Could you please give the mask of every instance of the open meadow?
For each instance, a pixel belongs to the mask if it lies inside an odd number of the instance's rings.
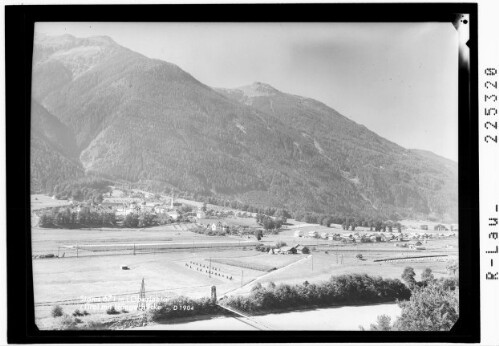
[[[183,296],[198,298],[209,296],[211,286],[216,285],[219,296],[249,283],[267,272],[255,269],[214,262],[218,259],[236,259],[247,258],[250,263],[252,259],[262,262],[258,257],[267,256],[252,250],[224,250],[206,251],[199,252],[187,252],[183,251],[136,255],[101,256],[43,259],[33,259],[34,294],[37,320],[43,324],[51,322],[50,311],[53,306],[60,305],[67,311],[81,310],[85,309],[92,314],[107,317],[105,311],[109,305],[124,306],[129,311],[135,311],[137,306],[136,300],[144,278],[147,299]],[[277,262],[277,266],[283,266],[294,259]],[[121,270],[124,264],[130,269]],[[112,297],[106,302],[102,297]]]

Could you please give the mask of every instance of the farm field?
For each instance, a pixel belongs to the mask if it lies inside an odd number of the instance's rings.
[[[196,227],[196,224],[172,224],[168,225],[141,229],[113,228],[75,229],[57,229],[32,227],[32,249],[33,255],[62,252],[67,252],[73,254],[73,250],[67,248],[78,244],[78,246],[87,245],[109,245],[126,243],[133,247],[133,244],[149,244],[159,242],[177,243],[195,247],[208,243],[242,243],[243,239],[218,236],[208,236],[188,231],[191,227]],[[82,255],[86,255],[83,249]],[[254,237],[251,241],[255,241]]]
[[[327,280],[332,276],[347,274],[367,274],[373,276],[379,276],[386,278],[400,279],[402,272],[406,266],[410,266],[414,268],[416,275],[418,279],[425,268],[430,267],[436,277],[447,276],[446,266],[446,262],[439,262],[425,261],[419,262],[379,263],[370,263],[364,262],[362,263],[353,256],[343,256],[343,264],[341,264],[341,256],[337,265],[335,255],[324,255],[315,255],[287,268],[269,273],[263,277],[255,280],[253,284],[259,283],[264,284],[271,282],[278,284],[282,283],[291,284],[300,284],[307,280],[310,283],[318,282]],[[237,294],[248,294],[251,288],[250,285],[237,290]]]
[[[59,303],[66,311],[81,310],[90,297],[98,301],[89,308],[93,315],[99,314],[106,318],[105,309],[97,304],[102,304],[101,298],[106,296],[113,297],[109,304],[124,305],[130,312],[136,309],[136,299],[140,289],[141,281],[144,277],[147,298],[186,296],[197,298],[209,296],[211,286],[216,285],[220,295],[250,282],[264,273],[260,271],[220,264],[211,264],[217,268],[217,273],[223,273],[224,277],[213,275],[209,276],[205,270],[208,266],[210,257],[238,258],[245,253],[249,256],[257,257],[262,255],[254,251],[217,250],[212,252],[206,251],[197,253],[189,252],[176,252],[139,255],[128,255],[100,257],[37,259],[33,260],[33,268],[34,292],[36,317],[42,324],[50,322],[50,308]],[[195,270],[194,265],[189,266],[192,261],[205,266],[202,271]],[[122,265],[128,266],[130,270],[121,270]]]
[[[311,283],[327,280],[333,275],[337,275],[357,273],[388,278],[400,279],[404,268],[408,266],[413,267],[418,278],[425,268],[431,268],[436,278],[449,275],[446,268],[448,260],[457,259],[457,239],[434,240],[434,251],[421,251],[397,248],[394,244],[376,243],[359,244],[354,246],[332,248],[321,246],[317,248],[321,250],[313,250],[308,257],[304,255],[267,255],[267,261],[271,263],[275,259],[294,257],[302,259],[302,260],[283,268],[271,272],[255,280],[253,284],[258,282],[265,284],[272,282],[277,283],[298,284],[307,281]],[[439,255],[446,255],[446,257],[420,258],[402,261],[384,262],[373,262],[376,260],[405,257],[424,256],[436,256]],[[238,294],[249,294],[252,284],[236,290]],[[448,244],[453,244],[453,248],[446,248]],[[356,257],[362,254],[362,260]]]

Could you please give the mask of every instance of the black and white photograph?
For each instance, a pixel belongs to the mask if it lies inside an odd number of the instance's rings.
[[[31,208],[31,252],[35,324],[39,330],[80,330],[357,331],[450,331],[459,318],[458,94],[459,33],[454,23],[440,22],[36,22],[34,28],[31,95],[30,180]]]
[[[31,118],[31,227],[35,323],[40,330],[246,330],[449,331],[459,317],[458,170],[458,32],[451,23],[54,23],[36,23],[33,44]]]

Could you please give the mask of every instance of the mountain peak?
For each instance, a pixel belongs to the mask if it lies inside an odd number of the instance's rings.
[[[244,86],[237,88],[237,89],[242,91],[247,97],[273,96],[280,93],[280,91],[279,91],[270,85],[265,83],[260,82],[256,81],[258,82],[255,82],[250,85]]]
[[[66,34],[54,36],[49,35],[42,33],[35,33],[35,43],[40,44],[43,46],[51,46],[57,49],[65,48],[66,49],[76,46],[113,46],[118,45],[111,37],[107,36],[94,36],[83,38],[76,37],[70,34]]]
[[[88,42],[99,45],[115,45],[117,44],[111,37],[107,36],[93,36],[87,38]]]

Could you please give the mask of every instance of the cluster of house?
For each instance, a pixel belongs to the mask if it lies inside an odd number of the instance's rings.
[[[309,252],[303,250],[307,247],[297,244],[297,245],[289,246],[284,246],[280,248],[273,249],[269,249],[268,253],[271,254],[298,254],[305,254]]]
[[[377,242],[400,241],[421,240],[434,238],[453,237],[457,235],[455,232],[441,233],[400,233],[378,232],[373,232],[361,233],[357,232],[353,233],[331,233],[323,232],[319,235],[318,231],[310,231],[305,233],[297,229],[294,234],[295,237],[306,237],[327,239],[332,241],[355,242]]]
[[[125,216],[132,213],[141,213],[146,212],[156,214],[165,214],[169,216],[174,220],[178,218],[180,214],[174,207],[162,204],[142,201],[143,202],[136,201],[114,202],[104,201],[101,205],[102,207],[114,210],[117,215],[121,216]]]
[[[458,231],[458,225],[456,224],[451,224],[447,226],[442,224],[438,224],[433,227],[433,230],[438,231]],[[428,225],[420,225],[420,229],[423,230],[429,230],[429,229]]]
[[[224,218],[229,216],[250,217],[251,217],[251,213],[247,213],[235,212],[231,210],[223,210],[211,209],[205,212],[200,209],[198,212],[198,218]]]
[[[211,229],[213,231],[220,231],[227,232],[229,229],[229,225],[226,224],[219,221],[211,224],[206,224],[206,228],[209,229]]]
[[[181,215],[185,217],[201,219],[206,217],[206,213],[200,209],[199,210],[185,213],[181,213],[172,199],[169,205],[155,202],[149,202],[138,200],[132,200],[132,201],[124,199],[125,200],[109,201],[105,201],[98,206],[101,208],[113,210],[117,216],[125,216],[131,213],[142,213],[147,212],[152,214],[169,216],[173,220],[177,220]]]

